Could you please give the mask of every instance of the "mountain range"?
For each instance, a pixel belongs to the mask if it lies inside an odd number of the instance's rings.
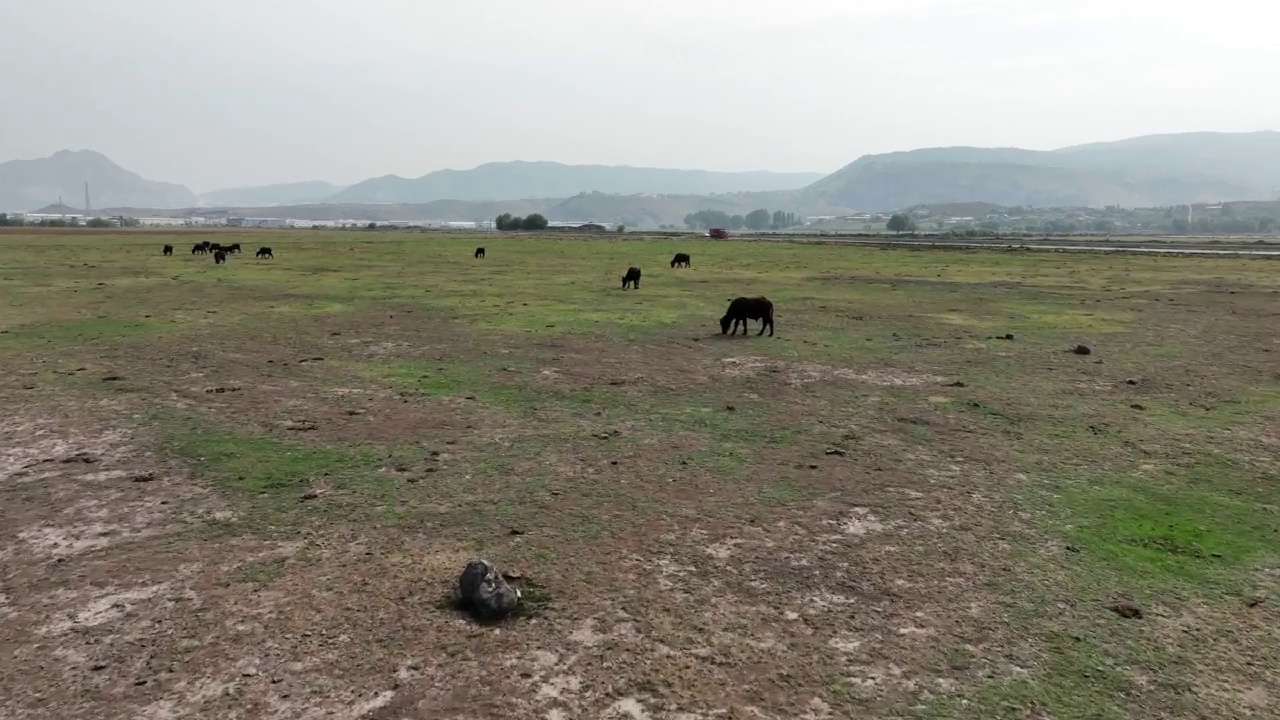
[[[422,204],[440,200],[497,201],[527,198],[565,197],[589,191],[623,194],[667,194],[704,195],[735,192],[784,190],[803,186],[823,177],[820,173],[727,172],[518,161],[486,164],[470,170],[439,170],[412,180],[390,175],[343,187],[320,181],[312,181],[227,189],[196,195],[182,185],[150,182],[120,167],[96,151],[61,151],[47,158],[0,163],[0,211],[28,211],[61,200],[72,206],[81,206],[85,182],[89,181],[92,206],[166,209],[192,207],[265,207],[307,204]]]
[[[517,161],[485,164],[469,170],[440,170],[412,180],[390,175],[361,182],[333,196],[329,201],[341,203],[421,203],[441,199],[472,200],[505,200],[530,197],[565,197],[588,191],[623,195],[652,194],[706,195],[736,192],[790,190],[807,185],[824,177],[818,173],[724,172],[597,165],[567,165],[559,163]]]
[[[947,147],[864,156],[825,178],[817,173],[723,172],[519,161],[486,164],[469,170],[441,170],[411,180],[391,175],[341,187],[317,181],[231,189],[197,195],[181,185],[146,180],[93,151],[61,151],[46,159],[0,162],[0,211],[39,208],[60,198],[69,205],[79,205],[88,181],[94,207],[172,208],[238,208],[266,215],[271,207],[297,214],[299,206],[321,205],[304,213],[315,219],[386,219],[409,212],[445,212],[436,219],[473,219],[494,208],[538,208],[554,219],[611,221],[641,227],[680,222],[685,214],[704,208],[742,214],[758,207],[809,214],[892,210],[926,204],[979,201],[1007,206],[1149,207],[1224,200],[1272,200],[1280,196],[1280,132],[1194,133],[1150,136],[1043,151],[1008,148]]]
[[[1251,133],[1194,133],[1146,136],[1122,141],[1073,146],[1051,151],[964,147],[936,148],[866,156],[802,190],[800,203],[820,201],[833,205],[871,210],[891,210],[923,204],[981,201],[1007,206],[1148,207],[1225,200],[1274,200],[1280,190],[1280,133],[1268,131]]]

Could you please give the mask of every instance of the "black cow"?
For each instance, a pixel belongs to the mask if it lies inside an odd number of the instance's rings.
[[[256,252],[255,257],[260,258],[269,258],[273,259],[274,257],[271,247],[262,247]]]
[[[206,252],[211,250],[212,243],[206,240],[201,243],[202,247]]]
[[[172,256],[174,250],[172,245],[165,244],[162,251],[164,256]]]
[[[676,253],[671,262],[671,267],[674,268],[681,267],[690,268],[690,256],[686,253]]]
[[[628,268],[625,275],[622,278],[622,289],[627,289],[628,285],[631,285],[638,290],[641,277],[641,270],[638,268],[633,266]]]
[[[241,253],[241,247],[240,243],[234,243],[223,248],[228,254],[237,253]]]
[[[741,323],[743,334],[748,334],[748,320],[761,320],[762,326],[759,335],[763,335],[767,327],[771,338],[774,333],[774,315],[772,302],[763,297],[748,298],[743,296],[732,300],[726,313],[720,320],[722,334],[729,333],[731,323],[733,328],[733,334],[737,334],[738,325]]]
[[[211,251],[215,252],[223,250],[222,246],[218,243],[211,243],[208,248]]]
[[[203,254],[207,253],[206,244],[202,243],[197,243],[192,247],[191,254]]]
[[[226,262],[226,252],[220,249],[214,251],[213,255],[214,255],[215,264],[221,264]]]
[[[485,258],[486,251],[484,247],[479,247],[475,249],[474,258],[479,259]]]

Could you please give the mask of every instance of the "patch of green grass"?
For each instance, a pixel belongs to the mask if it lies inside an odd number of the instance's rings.
[[[608,401],[603,393],[589,389],[565,390],[548,386],[536,387],[518,382],[513,375],[488,368],[482,363],[469,362],[397,360],[392,362],[364,365],[361,370],[374,377],[388,381],[403,392],[433,399],[448,398],[468,398],[519,417],[536,413],[561,411],[576,414],[587,408]]]
[[[263,587],[273,584],[283,576],[286,563],[284,559],[276,559],[246,563],[237,568],[233,574],[233,578],[235,582],[252,584]]]
[[[761,502],[772,505],[784,506],[795,505],[812,500],[815,496],[813,490],[792,479],[780,479],[769,484],[762,488],[759,494]]]
[[[957,671],[962,671],[969,670],[973,665],[975,659],[973,651],[966,647],[955,647],[948,650],[946,659],[947,665],[950,669]]]
[[[1251,386],[1246,394],[1218,400],[1179,401],[1166,398],[1144,398],[1138,401],[1143,407],[1143,420],[1170,431],[1233,430],[1265,421],[1265,425],[1274,425],[1280,418],[1280,384],[1272,382],[1267,386]]]
[[[486,386],[486,376],[475,367],[453,363],[398,360],[393,362],[366,366],[370,374],[387,380],[407,391],[434,398],[453,396],[463,396],[479,391]]]
[[[1232,498],[1217,492],[1124,477],[1104,477],[1086,486],[1078,486],[1063,494],[1058,502],[1064,516],[1072,525],[1066,534],[1092,562],[1105,567],[1115,577],[1165,591],[1181,585],[1210,592],[1221,583],[1231,584],[1232,575],[1240,579],[1240,571],[1258,562],[1280,559],[1277,537],[1280,515],[1274,507],[1266,509],[1251,500]]]
[[[202,429],[170,436],[164,446],[169,453],[182,460],[198,474],[214,481],[221,489],[244,503],[251,525],[285,524],[326,505],[326,498],[304,499],[303,494],[314,485],[324,485],[334,491],[385,499],[393,490],[394,482],[378,471],[382,464],[379,454],[369,449],[337,447],[313,447],[284,442],[268,436]]]
[[[1004,424],[1016,423],[1018,421],[1008,411],[992,404],[986,403],[979,400],[964,401],[966,402],[955,403],[954,406],[965,412],[972,413],[987,419],[991,420]]]
[[[529,583],[523,583],[520,588],[521,594],[521,598],[520,603],[526,607],[529,611],[536,611],[544,609],[552,603],[552,598],[545,588],[535,584]]]
[[[22,348],[50,344],[63,345],[73,343],[92,343],[160,335],[173,330],[174,326],[170,323],[144,318],[97,318],[47,322],[17,327],[0,334],[0,348]]]
[[[747,447],[739,443],[727,442],[713,442],[712,446],[706,449],[688,454],[684,459],[689,465],[719,474],[726,474],[740,471],[751,463],[751,454]]]

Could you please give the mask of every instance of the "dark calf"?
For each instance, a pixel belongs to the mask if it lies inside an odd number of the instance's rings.
[[[163,252],[162,250],[164,256],[172,256],[174,250],[172,245],[167,244],[163,246]]]
[[[641,270],[638,268],[633,266],[628,268],[625,275],[622,278],[622,289],[627,289],[628,285],[631,285],[638,290],[641,277]]]
[[[241,252],[241,247],[240,243],[234,243],[223,248],[228,254]]]
[[[205,254],[207,251],[206,245],[203,243],[196,243],[191,250],[191,254]]]
[[[215,264],[221,264],[226,262],[226,252],[220,249],[213,252]]]
[[[218,243],[211,243],[208,248],[211,251],[215,252],[223,250],[222,246]]]
[[[273,259],[274,257],[271,247],[260,247],[260,249],[256,252],[255,257],[260,258],[269,258]]]
[[[676,253],[671,262],[671,268],[685,267],[686,268],[690,267],[690,256],[685,253]]]
[[[767,327],[770,337],[774,335],[773,303],[764,297],[747,298],[742,296],[732,300],[726,313],[720,320],[722,334],[729,333],[731,324],[733,329],[733,334],[737,334],[738,326],[740,322],[744,336],[748,331],[748,321],[753,320],[761,320],[762,326],[759,335],[763,335]]]
[[[477,259],[485,258],[486,252],[484,247],[478,247],[475,251],[474,257]]]

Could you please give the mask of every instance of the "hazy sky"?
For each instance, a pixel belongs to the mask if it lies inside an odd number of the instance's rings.
[[[862,154],[937,145],[1010,145],[1043,148],[1157,132],[1280,129],[1278,4],[1264,0],[877,0],[482,0],[0,0],[0,160],[43,156],[60,149],[95,149],[150,179],[183,182],[198,192],[226,186],[313,179],[346,183],[389,173],[414,177],[436,169],[515,159],[717,169],[834,170]]]

